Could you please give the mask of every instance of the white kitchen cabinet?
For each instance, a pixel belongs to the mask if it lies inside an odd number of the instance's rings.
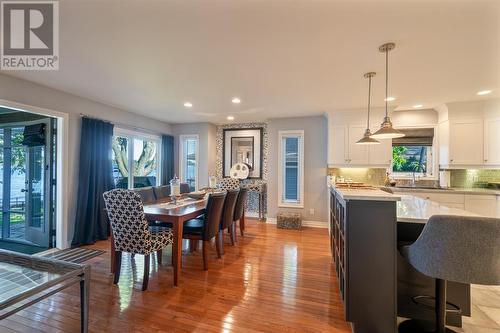
[[[348,164],[353,165],[369,165],[368,145],[360,145],[356,143],[363,137],[366,127],[362,126],[355,126],[351,125],[348,129],[348,148],[347,153],[348,159]]]
[[[482,165],[484,162],[484,143],[483,120],[478,119],[474,120],[450,120],[449,125],[449,166],[466,165]]]
[[[496,196],[492,195],[465,195],[465,210],[484,216],[489,217],[497,217],[497,200]]]
[[[495,119],[486,119],[484,122],[484,165],[500,165],[500,118]]]
[[[328,132],[329,130],[328,155],[328,164],[330,165],[339,166],[346,165],[348,157],[347,152],[347,142],[348,128],[344,125],[336,125],[334,126],[329,126]]]
[[[330,124],[328,131],[328,165],[331,167],[387,167],[391,164],[392,154],[392,140],[383,140],[380,145],[359,145],[355,143],[363,137],[366,127],[361,125],[334,125]]]

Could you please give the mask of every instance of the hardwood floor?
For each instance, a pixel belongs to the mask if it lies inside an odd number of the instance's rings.
[[[182,277],[179,287],[173,288],[173,273],[170,248],[163,252],[163,264],[159,268],[154,254],[151,258],[152,271],[147,292],[141,292],[143,269],[143,257],[138,255],[133,259],[127,254],[123,255],[121,277],[118,285],[113,285],[109,267],[110,263],[109,252],[88,261],[92,268],[90,319],[89,332],[351,332],[350,327],[343,319],[344,315],[329,251],[329,243],[326,229],[306,228],[302,231],[280,230],[275,226],[247,219],[245,237],[239,237],[236,247],[229,246],[229,236],[225,234],[224,259],[217,259],[214,243],[209,251],[210,269],[203,272],[201,250],[190,254],[187,245],[183,253]],[[0,332],[79,332],[79,288],[71,288],[0,322]],[[109,251],[109,243],[105,240],[90,247]]]

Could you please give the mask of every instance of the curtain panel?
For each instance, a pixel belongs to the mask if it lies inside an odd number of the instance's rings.
[[[169,135],[162,135],[162,157],[161,166],[162,170],[161,177],[162,177],[161,182],[162,185],[168,185],[170,180],[174,177],[174,137]]]

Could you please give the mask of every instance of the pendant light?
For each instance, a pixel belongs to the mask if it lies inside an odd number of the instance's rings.
[[[374,72],[369,72],[364,74],[364,78],[368,78],[369,83],[368,96],[368,103],[367,112],[368,110],[367,119],[367,127],[365,132],[363,138],[356,142],[356,144],[364,145],[368,145],[379,144],[381,143],[377,140],[371,137],[372,134],[370,130],[370,119],[371,97],[371,84],[372,78],[377,74]]]
[[[390,118],[388,115],[388,53],[395,48],[395,43],[386,43],[379,47],[379,51],[385,54],[386,75],[385,96],[385,116],[382,124],[380,129],[372,135],[372,138],[379,139],[388,139],[404,137],[406,135],[394,128]]]

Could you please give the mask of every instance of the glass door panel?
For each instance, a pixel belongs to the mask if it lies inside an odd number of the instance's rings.
[[[157,172],[158,168],[157,149],[157,145],[155,141],[133,138],[134,145],[133,172],[134,185],[133,183],[134,188],[153,186],[157,186]]]

